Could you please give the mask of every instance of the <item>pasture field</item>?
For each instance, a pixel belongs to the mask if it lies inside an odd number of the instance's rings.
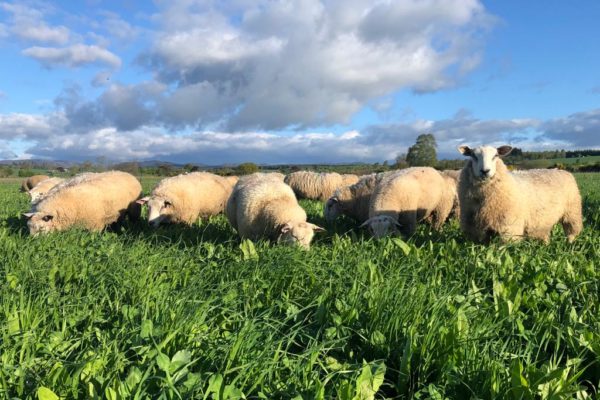
[[[395,237],[373,242],[347,219],[327,227],[319,202],[302,201],[311,221],[326,227],[328,232],[319,236],[310,251],[260,243],[240,242],[222,215],[188,228],[174,225],[153,230],[142,222],[126,225],[122,231],[97,234],[77,230],[31,239],[19,214],[29,208],[26,196],[17,191],[18,182],[0,183],[0,398],[215,399],[369,399],[378,398],[457,399],[482,398],[547,399],[597,397],[600,382],[600,174],[576,174],[584,197],[585,231],[570,245],[557,227],[549,246],[531,240],[516,244],[475,245],[464,240],[455,220],[436,233],[423,225],[407,243]],[[146,193],[154,181],[143,181]]]

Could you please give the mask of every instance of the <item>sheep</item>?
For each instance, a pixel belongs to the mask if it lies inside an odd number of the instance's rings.
[[[518,241],[528,236],[548,243],[553,226],[560,222],[569,242],[573,242],[582,229],[582,204],[578,186],[572,174],[565,171],[554,169],[549,170],[509,171],[501,158],[509,154],[513,148],[509,146],[495,147],[483,146],[472,149],[467,146],[459,146],[459,152],[470,159],[462,170],[459,182],[459,198],[461,210],[460,226],[467,239],[486,244],[494,236],[499,236],[502,242]]]
[[[155,228],[164,223],[180,223],[192,225],[200,218],[204,218],[218,214],[224,211],[225,204],[233,188],[230,181],[220,176],[206,172],[194,172],[164,179],[159,182],[152,191],[151,195],[138,200],[138,204],[148,204],[148,223]]]
[[[273,174],[265,174],[257,173],[242,178],[236,185],[227,203],[226,214],[231,226],[237,231],[241,238],[255,240],[265,238],[274,242],[291,245],[296,244],[305,249],[309,249],[314,233],[324,231],[324,229],[307,221],[307,215],[303,208],[299,205],[292,189]]]
[[[440,172],[444,178],[447,185],[449,189],[454,195],[454,201],[452,209],[449,217],[455,217],[460,221],[460,205],[458,195],[458,183],[461,171],[462,170],[444,170]]]
[[[34,175],[32,176],[27,178],[23,180],[21,186],[20,191],[23,192],[28,192],[39,183],[44,180],[45,180],[51,177],[44,175]]]
[[[368,227],[372,235],[377,239],[387,235],[400,233],[406,237],[412,235],[416,230],[417,222],[424,220],[429,221],[434,229],[439,230],[448,217],[453,206],[454,196],[440,173],[431,167],[415,167],[398,171],[384,178],[375,188],[370,201],[369,219],[363,223],[360,227]]]
[[[224,180],[233,188],[239,179],[239,177],[237,176],[223,176]]]
[[[355,175],[341,175],[337,173],[319,173],[308,171],[297,171],[286,176],[284,182],[290,186],[294,191],[298,198],[303,198],[317,200],[325,202],[328,198],[332,196],[335,190],[341,187],[347,186],[357,182],[359,178]]]
[[[52,188],[40,201],[33,205],[31,212],[24,214],[31,235],[35,236],[56,231],[62,231],[74,226],[79,226],[92,231],[100,231],[109,225],[121,221],[128,214],[133,217],[136,209],[135,202],[141,194],[141,185],[135,177],[127,173],[119,171],[108,171],[110,172],[84,174],[68,179]]]
[[[324,205],[324,215],[327,222],[331,223],[337,219],[339,215],[343,214],[352,218],[361,223],[365,221],[369,218],[369,209],[371,196],[377,184],[386,176],[396,171],[388,172],[366,175],[361,177],[359,181],[351,185],[337,189]]]
[[[32,204],[37,203],[41,198],[45,196],[47,192],[57,185],[64,181],[64,179],[57,177],[54,177],[43,180],[27,192],[30,196]]]

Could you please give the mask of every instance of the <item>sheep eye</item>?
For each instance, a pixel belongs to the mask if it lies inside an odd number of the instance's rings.
[[[172,205],[172,203],[168,201],[165,201],[164,203],[164,207],[171,207]]]
[[[53,219],[53,216],[49,215],[47,215],[42,218],[43,221],[47,222]]]

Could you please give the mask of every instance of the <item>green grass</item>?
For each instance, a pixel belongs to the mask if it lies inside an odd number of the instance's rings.
[[[27,208],[27,197],[17,191],[18,183],[0,183],[0,353],[0,398],[105,398],[112,399],[151,398],[273,399],[468,398],[561,398],[588,395],[595,396],[600,384],[600,174],[577,174],[584,198],[585,230],[574,244],[567,244],[560,229],[556,228],[550,246],[532,241],[506,245],[494,243],[486,247],[465,242],[454,220],[438,233],[423,227],[407,243],[397,239],[371,241],[344,219],[318,237],[311,251],[252,242],[241,243],[222,216],[189,228],[175,226],[151,230],[142,223],[129,225],[120,233],[72,231],[31,239],[19,214]],[[311,221],[324,225],[320,203],[302,201]],[[155,180],[144,180],[147,191]]]
[[[517,165],[528,168],[548,168],[560,164],[571,166],[580,165],[590,165],[595,163],[600,162],[600,156],[585,156],[581,157],[563,158],[546,159],[530,160],[526,160],[520,161]]]

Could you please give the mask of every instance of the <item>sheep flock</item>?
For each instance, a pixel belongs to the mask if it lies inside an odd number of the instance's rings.
[[[143,204],[147,207],[147,221],[153,228],[166,223],[191,225],[204,218],[223,213],[241,238],[253,240],[265,239],[274,243],[297,245],[308,250],[315,234],[326,229],[307,220],[307,214],[297,201],[302,198],[318,200],[324,203],[324,220],[330,225],[343,215],[355,221],[357,227],[364,228],[376,239],[392,235],[408,238],[414,234],[418,223],[426,223],[438,231],[451,217],[458,218],[464,237],[475,242],[488,243],[494,236],[505,242],[531,238],[549,243],[551,231],[556,224],[561,224],[569,243],[582,231],[582,200],[573,175],[565,171],[553,169],[545,170],[509,171],[502,159],[513,149],[509,146],[472,148],[462,145],[458,151],[468,159],[462,170],[438,171],[429,167],[416,167],[363,176],[298,171],[285,176],[279,173],[256,173],[241,177],[223,177],[207,172],[189,173],[161,180],[147,197],[143,197],[140,182],[132,175],[124,172],[84,173],[64,180],[40,175],[26,179],[20,188],[31,196],[31,211],[24,213],[30,234],[34,236],[67,229],[75,226],[94,231],[117,226],[126,218],[140,220]]]

